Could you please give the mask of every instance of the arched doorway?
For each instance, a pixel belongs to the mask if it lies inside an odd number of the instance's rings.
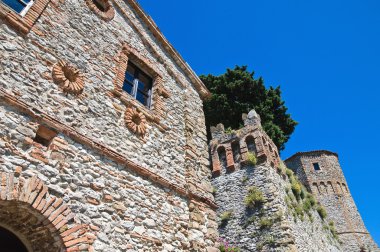
[[[0,226],[0,243],[1,251],[6,252],[28,252],[28,250],[22,241],[13,233],[7,229],[4,228]]]
[[[50,194],[47,186],[35,176],[35,177],[24,178],[23,176],[16,176],[12,173],[0,172],[0,251],[8,252],[55,252],[78,251],[85,251],[89,250],[91,241],[87,238],[88,230],[87,225],[83,224],[75,223],[73,214],[70,209],[61,198]],[[9,250],[3,249],[7,246],[14,249]],[[16,245],[21,249],[15,249]]]

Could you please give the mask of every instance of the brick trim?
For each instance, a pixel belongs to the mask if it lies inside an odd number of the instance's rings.
[[[155,64],[148,59],[144,57],[135,49],[126,44],[124,44],[117,57],[116,70],[114,82],[114,86],[113,95],[118,98],[127,106],[136,109],[139,113],[143,113],[147,120],[156,124],[161,131],[163,132],[169,129],[166,125],[161,122],[161,120],[166,114],[164,102],[164,99],[168,98],[172,95],[163,86],[163,80],[162,75],[159,70],[155,66]],[[124,82],[125,74],[130,58],[134,64],[153,78],[152,91],[152,102],[151,109],[149,109],[144,106],[127,93],[122,91],[122,87]]]
[[[126,2],[130,5],[137,15],[139,17],[152,33],[154,37],[158,40],[180,68],[186,75],[192,83],[194,85],[195,89],[203,100],[208,99],[211,95],[211,94],[204,84],[176,50],[173,47],[164,36],[152,19],[145,13],[136,0],[127,0]],[[151,45],[147,39],[145,34],[140,31],[139,27],[135,24],[135,20],[131,19],[130,15],[123,9],[124,0],[113,0],[115,5],[125,17],[129,19],[133,28],[138,32],[145,45],[146,45],[150,48],[152,52],[164,65],[169,74],[176,80],[178,84],[185,88],[188,86],[183,80],[183,78],[176,73],[166,62],[166,60],[162,58],[155,47]]]
[[[281,162],[276,145],[273,142],[261,127],[254,127],[248,126],[236,131],[235,135],[229,135],[224,132],[224,126],[218,126],[219,129],[214,128],[214,134],[219,135],[213,139],[210,144],[210,151],[212,158],[212,171],[213,177],[220,176],[221,174],[221,167],[222,165],[219,160],[218,148],[222,147],[225,149],[227,166],[226,169],[227,173],[233,172],[237,169],[240,169],[247,164],[247,157],[248,151],[247,142],[247,138],[251,138],[253,140],[254,148],[254,153],[257,158],[257,165],[266,164],[274,168],[278,168]],[[232,148],[233,143],[239,143],[239,153],[240,157],[238,160],[234,160],[234,154]]]
[[[0,3],[0,18],[4,20],[14,28],[23,34],[27,34],[31,29],[44,10],[51,0],[36,0],[27,12],[25,16],[22,16],[3,4]]]
[[[215,210],[217,206],[213,200],[197,194],[169,180],[158,174],[153,173],[149,169],[135,163],[113,149],[85,136],[75,129],[55,119],[40,109],[31,106],[22,101],[20,98],[8,93],[5,89],[0,87],[0,101],[3,101],[17,109],[21,112],[28,115],[39,123],[41,123],[59,132],[88,147],[114,161],[130,169],[138,174],[142,177],[146,178],[164,187],[172,190],[183,197],[205,203]]]
[[[53,80],[56,84],[60,86],[63,91],[63,92],[72,94],[77,95],[81,94],[84,88],[84,79],[83,75],[78,69],[62,60],[59,60],[54,66],[52,70],[52,76]]]
[[[130,130],[136,134],[142,137],[144,137],[146,133],[146,118],[143,113],[139,112],[134,108],[128,108],[125,113],[125,117],[124,115],[126,125],[128,128]]]
[[[87,226],[74,223],[74,215],[71,211],[69,206],[64,203],[63,199],[49,194],[49,188],[36,176],[27,179],[18,173],[10,173],[2,172],[0,175],[1,182],[0,191],[0,203],[7,207],[4,203],[8,202],[14,205],[28,205],[27,209],[33,209],[34,212],[39,214],[42,220],[36,228],[48,230],[52,234],[59,240],[57,245],[57,239],[51,240],[51,245],[55,244],[65,251],[79,251],[79,248],[86,250],[90,249],[93,239],[86,236],[93,237],[93,234],[89,234]],[[30,242],[28,238],[34,235],[21,227],[20,230],[15,230],[26,238]],[[32,247],[42,245],[40,244],[31,244]],[[11,226],[11,224],[5,223]]]
[[[110,1],[111,0],[87,0],[85,1],[90,10],[91,10],[97,15],[101,18],[106,21],[109,21],[113,19],[115,15],[115,10],[112,5]],[[95,5],[94,1],[98,1],[102,3],[101,4],[105,6],[106,10],[107,11],[103,11],[101,10]]]

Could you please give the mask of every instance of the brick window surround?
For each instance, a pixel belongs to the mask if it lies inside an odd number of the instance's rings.
[[[34,2],[24,16],[21,15],[6,5],[0,2],[0,18],[5,21],[15,29],[23,34],[27,34],[31,29],[46,7],[51,0],[35,0]]]
[[[128,107],[134,108],[145,116],[147,120],[156,124],[161,131],[169,130],[167,126],[161,123],[161,120],[166,114],[164,103],[164,99],[170,98],[171,94],[163,86],[163,80],[162,75],[160,72],[150,60],[144,57],[135,49],[126,44],[124,44],[121,51],[118,56],[116,67],[116,76],[114,82],[114,86],[113,95],[119,99]],[[152,89],[152,104],[150,109],[146,107],[134,98],[128,93],[122,90],[129,59],[135,65],[150,76],[153,80]]]
[[[101,18],[106,21],[109,21],[113,19],[115,15],[115,11],[112,5],[110,0],[85,0],[89,8],[94,12]]]

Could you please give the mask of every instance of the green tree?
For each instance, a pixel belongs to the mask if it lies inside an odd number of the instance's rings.
[[[204,103],[207,130],[209,139],[211,138],[210,131],[210,126],[214,126],[219,123],[223,123],[226,128],[230,127],[234,129],[239,129],[242,125],[242,121],[241,117],[242,113],[247,113],[253,108],[261,117],[262,125],[267,134],[269,135],[280,150],[284,150],[284,144],[288,141],[296,126],[297,122],[291,118],[281,97],[281,91],[279,86],[275,88],[271,86],[267,89],[262,78],[254,79],[254,72],[249,72],[246,66],[237,66],[233,69],[227,69],[227,72],[219,76],[205,75],[200,76],[200,77],[212,94],[211,98]]]

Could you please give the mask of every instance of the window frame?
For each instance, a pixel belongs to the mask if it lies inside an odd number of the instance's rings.
[[[119,99],[127,108],[135,108],[138,112],[143,114],[146,117],[147,121],[154,123],[161,132],[165,132],[170,129],[166,124],[162,122],[162,119],[166,117],[166,112],[164,103],[164,99],[170,98],[171,94],[163,85],[163,74],[156,67],[156,63],[155,63],[141,55],[141,53],[127,44],[123,44],[121,50],[116,58],[115,69],[114,87],[111,93],[112,97]],[[129,61],[131,61],[152,79],[151,100],[150,108],[145,106],[128,93],[123,91],[123,84],[125,79],[125,75]]]
[[[138,101],[150,110],[152,102],[152,97],[153,79],[143,70],[131,61],[128,61],[127,66],[127,68],[125,72],[125,77],[122,88],[123,91],[126,92],[131,95],[134,99]],[[140,74],[145,75],[149,81],[149,83],[144,83],[145,84],[149,86],[150,86],[147,93],[144,93],[140,91],[144,96],[147,96],[147,100],[146,104],[142,103],[137,97],[139,91],[138,86],[140,81],[142,83],[140,78]],[[124,89],[125,82],[129,82],[131,81],[127,80],[126,76],[128,72],[128,66],[129,66],[131,65],[135,72],[134,71],[133,78],[131,85],[132,83],[132,89],[131,93]]]
[[[0,4],[2,4],[7,8],[12,11],[13,11],[22,17],[24,17],[30,8],[34,3],[34,0],[30,0],[29,3],[26,3],[25,0],[13,0],[19,2],[24,6],[22,10],[19,12],[18,12],[10,6],[5,3],[5,2],[0,0]]]
[[[25,8],[19,13],[6,4],[0,1],[0,19],[4,20],[4,21],[15,29],[23,34],[27,34],[32,28],[47,6],[52,0],[31,0]]]
[[[319,172],[322,171],[321,165],[317,162],[312,162],[313,171],[315,172]],[[316,165],[318,168],[319,169],[316,169]]]
[[[163,80],[162,75],[159,70],[155,66],[155,64],[148,59],[144,57],[135,49],[126,44],[124,44],[120,53],[119,54],[117,62],[116,74],[114,82],[114,88],[113,93],[116,97],[120,97],[123,102],[134,107],[141,109],[146,112],[146,115],[153,120],[158,122],[159,118],[152,113],[157,112],[162,108],[156,108],[157,103],[156,98],[164,95],[169,92],[159,92],[163,89],[162,84]],[[123,87],[128,66],[129,62],[130,62],[138,68],[149,77],[152,81],[151,85],[150,106],[146,106],[139,101],[133,96],[127,92],[123,91]]]
[[[27,4],[26,5],[23,10],[19,13],[20,15],[20,16],[24,17],[27,13],[31,7],[34,3],[34,0],[32,0]],[[23,0],[19,0],[23,2],[25,1]]]

